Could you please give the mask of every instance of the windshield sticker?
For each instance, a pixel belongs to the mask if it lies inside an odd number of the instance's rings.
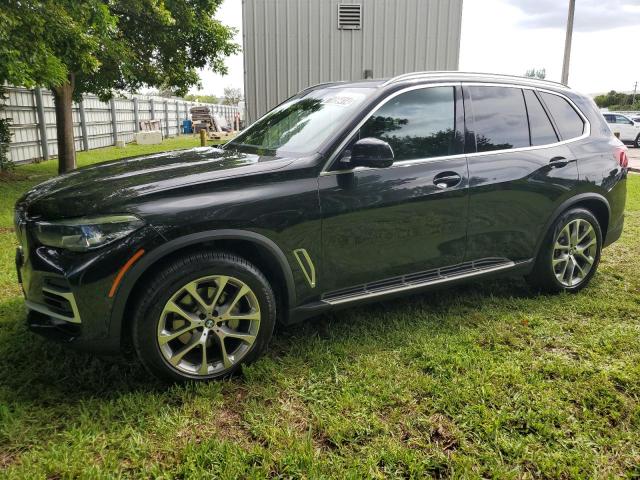
[[[355,94],[348,96],[344,95],[340,95],[328,97],[322,99],[322,103],[335,105],[342,106],[348,106],[355,102],[361,101],[365,96],[361,94]]]

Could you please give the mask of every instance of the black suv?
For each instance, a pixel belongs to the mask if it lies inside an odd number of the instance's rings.
[[[333,309],[497,274],[524,275],[538,290],[578,292],[596,272],[602,248],[618,239],[623,228],[627,167],[626,148],[614,137],[592,100],[559,84],[523,78],[450,72],[407,74],[389,80],[323,84],[306,89],[278,106],[222,148],[198,148],[104,163],[55,178],[32,189],[17,203],[15,218],[19,243],[17,265],[33,330],[94,351],[112,352],[129,343],[150,372],[169,380],[216,378],[230,374],[265,351],[277,321],[285,325]]]

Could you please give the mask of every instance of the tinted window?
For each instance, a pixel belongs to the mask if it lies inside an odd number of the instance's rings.
[[[435,87],[414,90],[401,94],[387,102],[370,117],[360,130],[360,138],[372,137],[381,139],[389,143],[393,149],[396,160],[406,160],[448,155],[461,153],[460,142],[456,140],[454,87]]]
[[[524,90],[524,92],[529,120],[531,136],[531,144],[535,146],[540,145],[544,145],[554,143],[559,141],[553,127],[542,105],[536,95],[532,90]]]
[[[561,136],[565,140],[581,136],[584,130],[584,123],[582,119],[570,104],[563,98],[557,95],[541,92],[541,96],[549,109]]]
[[[522,90],[517,88],[495,87],[469,87],[476,139],[477,152],[526,147],[530,146],[528,124]]]
[[[624,116],[620,115],[616,115],[615,117],[616,119],[616,123],[621,124],[631,124],[632,122]]]

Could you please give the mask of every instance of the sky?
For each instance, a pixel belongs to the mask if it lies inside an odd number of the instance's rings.
[[[463,0],[462,32],[459,70],[523,75],[528,69],[546,68],[547,79],[559,81],[561,76],[568,0]],[[632,91],[635,81],[640,82],[639,46],[640,42],[640,0],[576,0],[576,6],[569,78],[569,85],[579,91],[592,94],[613,90]],[[227,59],[228,75],[223,77],[208,71],[201,72],[203,86],[201,90],[193,89],[191,93],[222,95],[223,89],[228,86],[243,88],[243,62],[241,53]],[[237,29],[236,42],[242,45],[242,9],[240,0],[225,0],[215,17],[224,23]]]

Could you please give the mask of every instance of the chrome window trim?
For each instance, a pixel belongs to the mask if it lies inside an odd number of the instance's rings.
[[[578,114],[585,124],[583,132],[581,136],[549,144],[498,150],[424,158],[398,161],[388,168],[404,167],[448,159],[453,159],[466,157],[471,158],[479,156],[495,155],[516,152],[539,150],[572,143],[589,137],[591,133],[591,125],[588,119],[581,110],[570,98],[558,92],[539,87],[528,85],[493,83],[489,82],[447,82],[429,84],[413,85],[397,91],[381,100],[351,131],[340,145],[331,155],[321,170],[320,176],[326,176],[370,170],[380,170],[369,167],[357,167],[349,169],[329,171],[328,169],[353,136],[375,112],[390,100],[403,93],[414,90],[447,86],[487,86],[524,89],[547,93],[558,96],[566,100]]]

